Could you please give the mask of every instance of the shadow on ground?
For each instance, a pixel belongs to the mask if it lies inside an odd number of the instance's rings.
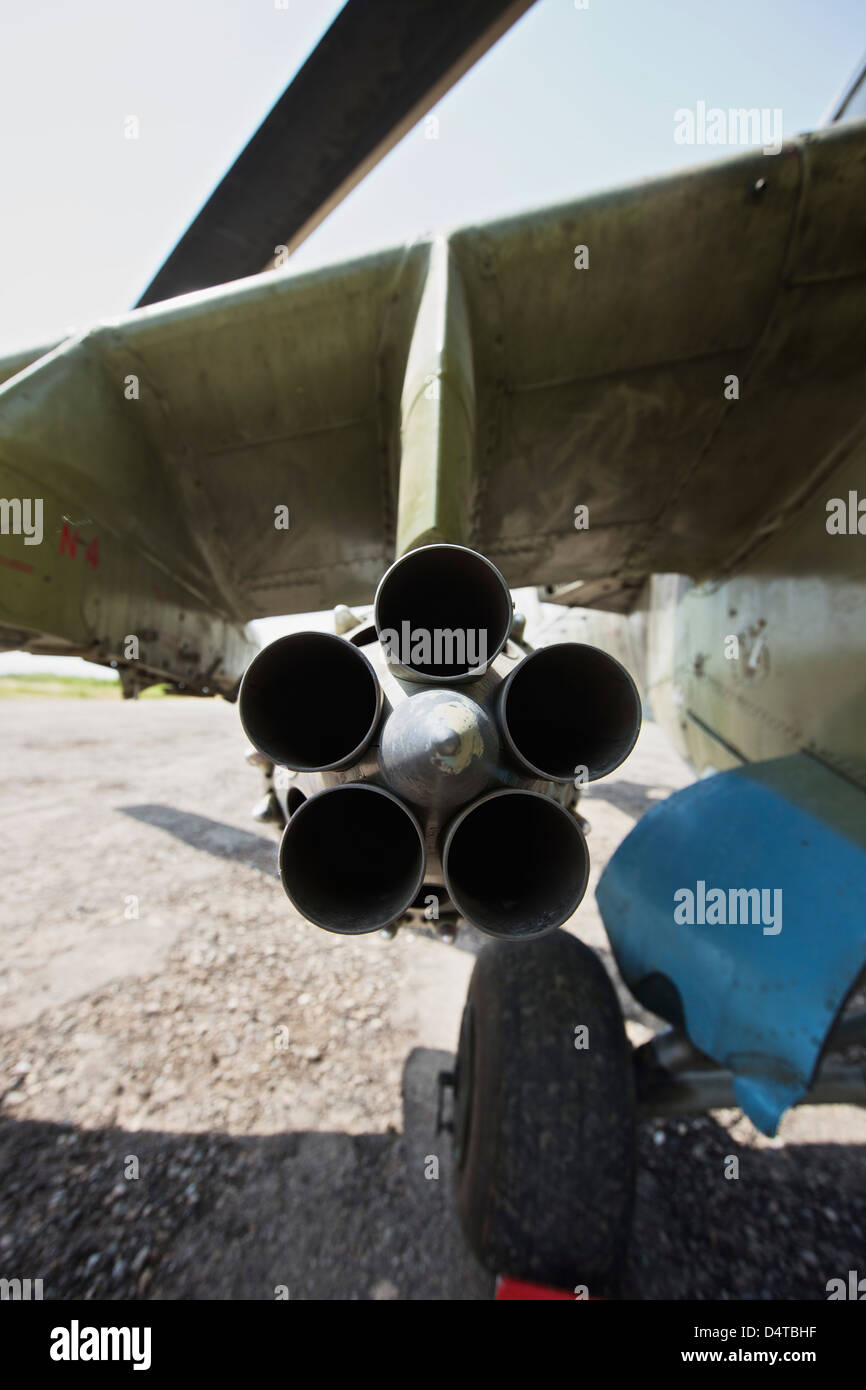
[[[229,824],[162,804],[145,804],[118,808],[125,815],[172,835],[194,849],[257,869],[271,877],[280,877],[277,866],[278,840],[265,838]],[[467,924],[462,924],[453,945],[476,956],[488,938]],[[412,931],[433,940],[439,940],[434,927],[414,922]]]
[[[435,1075],[454,1061],[447,1052],[415,1049],[404,1070],[404,1134],[294,1132],[262,1137],[93,1130],[6,1118],[0,1124],[0,1201],[3,1277],[43,1278],[45,1298],[273,1299],[279,1285],[294,1299],[490,1299],[494,1283],[466,1250],[454,1211],[447,1136],[435,1137]],[[619,1294],[627,1298],[824,1299],[828,1280],[865,1267],[866,1198],[849,1145],[811,1144],[761,1150],[739,1146],[713,1118],[643,1124],[635,1231]],[[739,1160],[739,1178],[725,1178],[731,1155]],[[759,1238],[769,1214],[773,1221],[773,1242]],[[126,1179],[134,1157],[141,1176]],[[439,1179],[426,1177],[436,1158]]]
[[[866,1271],[866,1199],[861,1180],[864,1145],[787,1142],[776,1149],[740,1145],[711,1115],[683,1121],[646,1121],[640,1126],[638,1197],[631,1251],[620,1289],[625,1298],[826,1299],[826,1282],[857,1268]],[[737,1158],[739,1177],[724,1176],[735,1169],[729,1160]]]
[[[0,1219],[3,1277],[43,1278],[45,1298],[274,1299],[277,1286],[286,1286],[291,1299],[488,1299],[494,1281],[477,1266],[463,1243],[454,1212],[447,1136],[435,1137],[435,1077],[454,1060],[447,1053],[420,1049],[410,1055],[404,1073],[404,1133],[362,1134],[303,1132],[239,1138],[213,1133],[190,1134],[77,1128],[4,1117],[0,1124]],[[424,1176],[435,1169],[429,1158],[439,1159],[439,1179]],[[141,1176],[126,1179],[134,1156]]]
[[[117,808],[125,815],[164,831],[190,846],[219,858],[241,863],[256,869],[272,877],[278,877],[277,861],[278,841],[254,834],[229,824],[162,804],[144,804]]]

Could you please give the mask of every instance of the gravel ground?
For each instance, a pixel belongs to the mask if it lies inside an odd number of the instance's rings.
[[[280,1287],[293,1299],[487,1299],[493,1282],[465,1250],[452,1210],[448,1147],[434,1132],[435,1074],[449,1064],[478,937],[470,931],[452,948],[410,930],[394,939],[333,937],[299,920],[276,879],[276,836],[248,821],[247,809],[259,794],[258,776],[246,767],[236,710],[222,702],[165,699],[141,704],[11,699],[0,710],[9,769],[0,789],[0,826],[6,870],[0,889],[0,1000],[0,1277],[42,1278],[47,1298],[273,1298]],[[866,1202],[861,1177],[866,1114],[848,1107],[803,1108],[787,1115],[777,1140],[761,1138],[737,1111],[641,1126],[641,1167],[634,1238],[621,1293],[636,1298],[824,1298],[827,1279],[866,1269]],[[638,816],[691,775],[651,723],[628,764],[586,796],[594,884],[609,855]],[[614,970],[591,890],[571,924]],[[632,1038],[642,1042],[657,1025],[620,988]],[[725,1157],[739,1156],[740,1180],[724,1179]]]

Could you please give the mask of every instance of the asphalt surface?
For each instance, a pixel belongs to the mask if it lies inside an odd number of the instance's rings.
[[[435,1075],[450,1063],[478,936],[468,931],[455,948],[406,930],[395,939],[334,937],[299,920],[276,879],[276,836],[247,817],[259,790],[234,709],[221,702],[164,699],[133,704],[55,700],[5,700],[0,711],[5,770],[0,789],[0,832],[5,870],[0,888],[0,1277],[43,1278],[45,1298],[274,1298],[276,1289],[294,1299],[488,1299],[494,1282],[466,1250],[452,1209],[449,1146],[435,1134]],[[638,1197],[633,1242],[619,1292],[632,1298],[824,1298],[827,1280],[866,1269],[866,1199],[862,1181],[866,1114],[846,1106],[791,1111],[774,1141],[760,1137],[738,1111],[641,1125]],[[568,927],[596,947],[614,971],[592,890],[606,859],[640,814],[691,777],[655,725],[647,725],[629,762],[585,797],[593,870],[589,894]],[[632,1038],[642,1042],[657,1025],[620,989]],[[729,1155],[739,1157],[739,1180],[724,1178]]]

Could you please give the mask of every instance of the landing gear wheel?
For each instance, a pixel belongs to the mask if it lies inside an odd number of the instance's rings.
[[[477,1257],[490,1271],[564,1288],[586,1285],[591,1295],[609,1292],[628,1240],[633,1204],[636,1162],[634,1089],[630,1051],[615,990],[595,953],[563,930],[530,944],[496,941],[484,947],[475,964],[462,1021],[456,1069],[454,1135],[457,1209],[467,1238]]]

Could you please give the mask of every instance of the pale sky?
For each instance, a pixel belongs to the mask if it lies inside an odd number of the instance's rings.
[[[262,0],[0,0],[0,354],[56,338],[128,309],[340,8],[339,0],[288,0],[287,8]],[[429,140],[418,125],[293,256],[287,271],[342,260],[436,230],[559,201],[733,152],[725,146],[687,147],[674,142],[674,112],[703,100],[707,106],[781,108],[785,134],[813,129],[866,50],[866,4],[859,0],[663,0],[592,0],[581,10],[573,0],[541,0],[437,106],[438,140]],[[132,114],[139,119],[140,139],[124,139],[124,121]],[[32,665],[11,654],[0,658],[0,670]]]

